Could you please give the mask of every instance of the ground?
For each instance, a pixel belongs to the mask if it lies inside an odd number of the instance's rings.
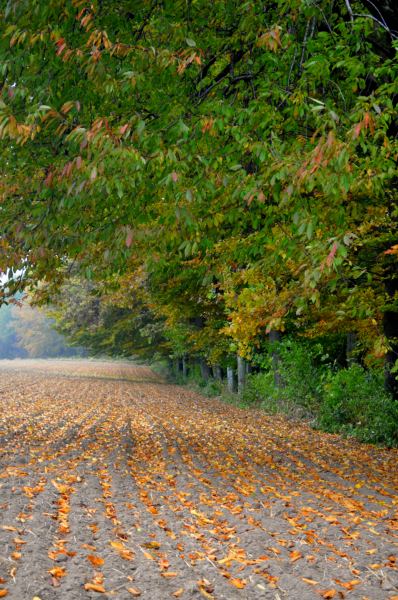
[[[243,410],[160,380],[148,368],[125,362],[69,361],[1,361],[0,371],[0,595],[15,600],[87,600],[104,597],[126,600],[139,596],[148,600],[213,598],[217,600],[347,598],[398,599],[397,544],[398,540],[397,451],[372,447],[316,431],[304,425],[253,410]]]

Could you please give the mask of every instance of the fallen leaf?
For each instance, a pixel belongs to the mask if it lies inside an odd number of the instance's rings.
[[[106,591],[103,585],[99,584],[91,583],[86,583],[84,586],[84,587],[86,591],[94,591],[100,593],[105,593]]]
[[[149,542],[142,544],[145,548],[152,549],[159,549],[161,545],[160,544],[160,543],[156,541],[153,541]]]
[[[329,589],[331,590],[326,590],[322,592],[321,593],[322,597],[327,600],[334,598],[336,594],[336,590],[334,589]]]
[[[65,568],[61,567],[54,567],[48,571],[53,577],[57,578],[61,578],[66,576],[66,572]]]
[[[100,557],[93,555],[88,555],[87,558],[91,563],[95,567],[103,565],[105,561]]]
[[[127,590],[132,596],[137,597],[141,596],[142,592],[139,589],[131,587],[129,588],[127,588]]]
[[[179,598],[184,592],[184,588],[179,588],[179,589],[175,591],[172,595],[173,596],[177,598]]]
[[[319,582],[316,581],[312,579],[308,578],[302,577],[302,580],[307,583],[311,585],[315,585],[319,583]]]
[[[4,597],[8,595],[8,590],[6,589],[1,589],[0,592],[0,597]]]
[[[243,580],[238,578],[232,578],[228,580],[230,581],[229,582],[236,587],[236,588],[241,589],[245,588],[246,584],[246,581]]]
[[[302,556],[301,552],[300,552],[296,550],[290,552],[290,558],[293,563],[303,557]]]

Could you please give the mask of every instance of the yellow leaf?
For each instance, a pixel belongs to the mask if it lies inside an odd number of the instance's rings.
[[[237,588],[239,589],[243,589],[246,585],[246,581],[243,580],[238,578],[233,578],[229,579],[229,582]]]
[[[149,549],[159,549],[161,545],[160,544],[160,543],[156,541],[152,541],[150,542],[144,543],[143,546]]]
[[[302,580],[307,583],[311,585],[315,585],[319,583],[319,582],[316,581],[312,579],[308,578],[302,577]]]

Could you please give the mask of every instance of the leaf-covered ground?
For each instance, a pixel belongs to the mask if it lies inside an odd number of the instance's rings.
[[[107,597],[125,600],[136,597],[158,600],[165,598],[201,599],[324,598],[398,599],[397,544],[398,540],[397,451],[379,449],[314,431],[304,426],[255,411],[244,411],[158,380],[149,369],[124,363],[85,361],[3,361],[0,365],[0,594],[14,600],[75,600]]]

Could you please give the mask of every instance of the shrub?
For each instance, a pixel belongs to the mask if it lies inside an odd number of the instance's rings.
[[[371,371],[367,371],[357,364],[353,364],[349,368],[329,373],[326,381],[318,418],[319,426],[329,432],[344,432],[355,436],[362,441],[392,445],[398,445],[398,404],[385,391],[383,385],[383,374]]]

